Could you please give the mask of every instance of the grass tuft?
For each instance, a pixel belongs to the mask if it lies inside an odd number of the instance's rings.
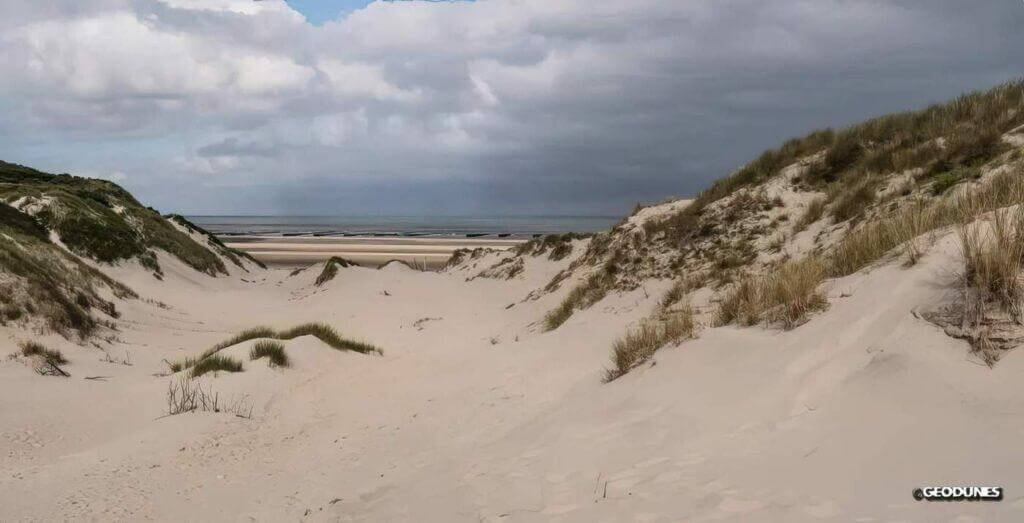
[[[21,354],[26,357],[36,356],[40,356],[48,363],[55,365],[67,364],[68,361],[59,350],[49,349],[40,343],[32,341],[26,341],[19,344],[21,350]]]
[[[984,234],[980,231],[981,227],[962,226],[958,230],[961,250],[964,262],[963,280],[967,287],[972,289],[985,301],[995,301],[1016,318],[1020,318],[1020,301],[1024,291],[1020,278],[1020,273],[1024,256],[1024,207],[1018,206],[1012,210],[1001,210],[994,213],[991,225]]]
[[[341,257],[334,256],[326,261],[323,269],[315,281],[315,286],[320,286],[332,280],[337,274],[339,267],[344,268],[354,266],[359,266],[356,263]]]
[[[817,257],[810,257],[783,264],[766,276],[762,275],[745,278],[731,288],[720,301],[715,323],[722,325],[737,323],[748,326],[764,323],[771,324],[779,323],[783,328],[791,329],[805,322],[810,314],[828,307],[827,299],[817,290],[825,276],[825,264]]]
[[[172,373],[199,366],[208,359],[216,356],[221,350],[253,339],[264,338],[282,340],[290,340],[301,336],[312,335],[336,350],[383,354],[381,349],[371,344],[352,340],[343,337],[332,327],[323,323],[314,322],[304,324],[282,331],[276,331],[270,327],[260,326],[247,329],[226,340],[215,345],[195,358],[186,358],[182,360],[168,363]]]
[[[290,362],[285,350],[284,345],[279,342],[266,340],[262,340],[255,343],[250,352],[250,360],[257,360],[264,357],[268,358],[271,367],[290,367]]]
[[[571,290],[559,305],[544,316],[545,331],[555,330],[571,317],[575,310],[585,308],[601,300],[607,293],[611,278],[607,270],[602,270],[589,277]]]
[[[196,378],[210,372],[222,371],[236,373],[244,370],[241,362],[230,357],[214,354],[201,359],[191,368],[191,377]]]
[[[332,327],[324,323],[314,322],[300,325],[284,331],[277,333],[275,337],[282,340],[289,340],[300,336],[311,335],[316,337],[329,346],[337,350],[346,350],[353,351],[365,354],[370,353],[384,354],[382,350],[375,346],[367,343],[352,340],[344,338]]]
[[[604,381],[610,382],[624,375],[653,356],[657,350],[670,343],[676,343],[695,337],[697,326],[692,308],[688,303],[678,309],[666,314],[661,320],[646,320],[635,329],[628,330],[625,336],[619,339],[613,344],[612,355],[613,368],[606,370]]]

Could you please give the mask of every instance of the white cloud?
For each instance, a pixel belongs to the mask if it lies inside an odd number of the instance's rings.
[[[340,181],[372,172],[378,179],[401,180],[443,177],[543,185],[557,179],[584,180],[627,201],[665,190],[691,191],[768,146],[810,126],[834,123],[937,99],[1014,74],[1024,54],[1015,40],[1022,10],[987,6],[968,9],[955,1],[725,0],[664,1],[660,0],[479,0],[475,2],[375,2],[343,19],[315,28],[282,0],[85,0],[58,3],[7,0],[0,5],[0,97],[10,117],[0,124],[0,155],[24,157],[44,142],[52,151],[88,140],[90,150],[105,151],[106,172],[130,172],[128,182],[144,179],[164,185],[177,176],[210,175],[270,183],[327,177]],[[119,152],[141,143],[152,157],[137,174]]]

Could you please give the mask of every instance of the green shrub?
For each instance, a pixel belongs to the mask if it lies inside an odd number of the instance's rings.
[[[957,167],[952,170],[941,173],[935,176],[934,181],[931,188],[933,195],[940,195],[952,187],[968,179],[980,177],[980,172],[977,168]]]

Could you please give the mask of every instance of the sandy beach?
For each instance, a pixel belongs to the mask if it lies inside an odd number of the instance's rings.
[[[247,252],[268,265],[292,267],[309,265],[336,256],[344,258],[365,266],[375,267],[392,260],[398,260],[429,269],[436,269],[444,265],[453,252],[460,249],[478,249],[508,250],[525,241],[525,239],[417,237],[413,238],[382,236],[377,237],[227,236],[221,239],[230,247]]]

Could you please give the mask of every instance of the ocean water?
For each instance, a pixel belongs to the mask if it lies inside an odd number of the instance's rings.
[[[599,232],[610,228],[620,220],[620,216],[465,216],[455,217],[369,216],[188,216],[189,220],[217,235],[343,236],[371,236],[376,235],[409,236],[490,237],[530,237],[535,235],[554,234],[570,232],[585,233]]]

